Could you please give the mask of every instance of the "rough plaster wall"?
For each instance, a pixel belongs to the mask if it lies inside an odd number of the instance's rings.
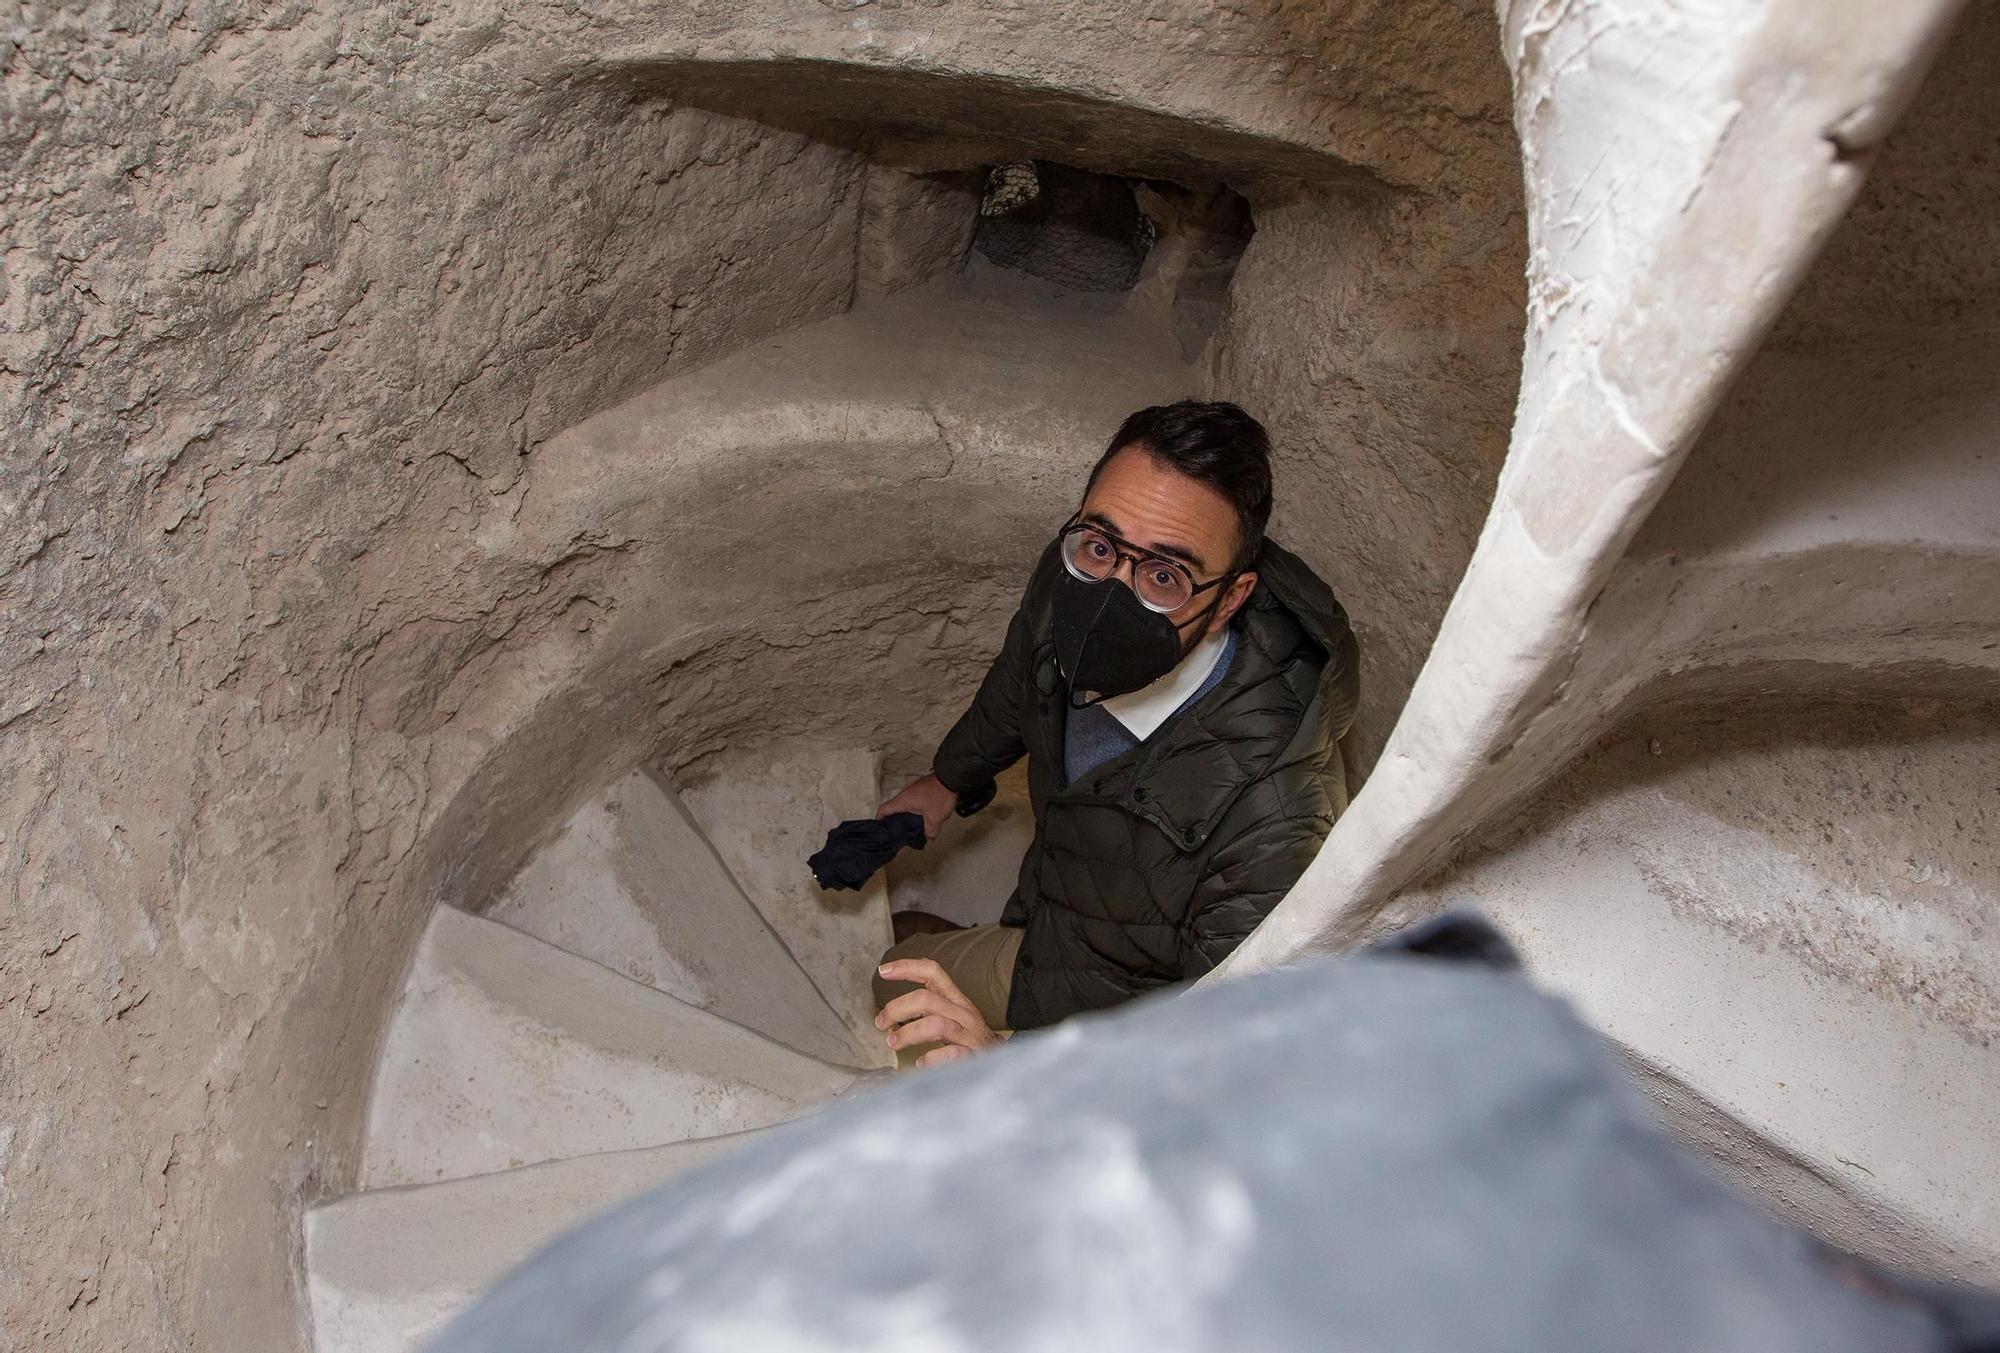
[[[420,914],[414,901],[386,904],[434,779],[427,735],[452,716],[428,697],[534,613],[548,574],[485,578],[455,594],[424,569],[435,544],[479,527],[549,434],[638,386],[760,334],[844,307],[854,293],[862,164],[848,154],[723,117],[633,104],[615,87],[571,88],[561,73],[619,22],[555,6],[206,7],[169,13],[102,5],[28,10],[2,41],[7,162],[0,359],[10,440],[0,484],[0,862],[7,894],[0,920],[0,1253],[8,1346],[286,1348],[296,1339],[292,1252],[297,1202],[345,1178],[374,1028]]]
[[[1886,143],[1868,182],[1613,575],[1569,682],[1592,695],[1536,752],[1561,760],[1564,737],[1605,739],[1456,866],[1401,898],[1381,922],[1476,898],[1514,924],[1602,1026],[1762,1136],[1740,1155],[1759,1169],[1790,1153],[1809,1167],[1770,1178],[1779,1200],[1849,1243],[1925,1268],[1991,1277],[2000,1261],[2000,1202],[1990,1190],[2000,1097],[2000,950],[1991,925],[2000,896],[1991,813],[2000,749],[2000,287],[2000,228],[1989,218],[2000,175],[1993,149],[2000,126],[2000,9],[1973,7]]]
[[[1545,5],[1499,5],[1524,153],[1529,225],[1529,303],[1520,404],[1491,513],[1376,769],[1299,884],[1215,976],[1221,980],[1361,938],[1396,892],[1437,866],[1493,813],[1592,741],[1619,699],[1582,670],[1607,625],[1600,594],[1735,376],[1748,362],[1860,187],[1868,164],[1948,32],[1957,0],[1834,10],[1777,0],[1755,7],[1662,8],[1595,2]],[[1645,654],[1609,648],[1612,669],[1645,671]]]
[[[1266,212],[1236,280],[1216,385],[1266,421],[1275,441],[1278,500],[1272,532],[1320,569],[1348,609],[1362,644],[1363,706],[1351,739],[1359,767],[1371,766],[1402,704],[1478,534],[1505,449],[1518,364],[1522,300],[1518,169],[1496,150],[1491,166],[1469,153],[1466,167],[1492,169],[1482,183],[1442,187],[1436,195],[1369,201],[1330,193]]]
[[[1218,345],[1217,392],[1238,400],[1268,422],[1277,452],[1277,507],[1273,531],[1322,571],[1349,610],[1362,642],[1363,705],[1350,741],[1361,769],[1374,764],[1477,538],[1506,447],[1519,371],[1525,292],[1520,153],[1509,124],[1509,87],[1491,6],[1475,2],[1406,7],[1369,56],[1383,85],[1372,97],[1400,110],[1408,133],[1435,151],[1406,186],[1379,192],[1325,190],[1264,210],[1232,290],[1229,320]],[[1335,83],[1354,58],[1329,50],[1318,79]],[[1364,7],[1342,16],[1345,24],[1384,23],[1390,16]]]
[[[1762,1137],[1742,1158],[1766,1169],[1774,1157],[1794,1156],[1819,1177],[1774,1176],[1774,1201],[1852,1248],[1902,1266],[1992,1280],[2000,1210],[1989,1153],[2000,1128],[2000,951],[1992,940],[2000,867],[1992,785],[2000,774],[2000,717],[1926,698],[1861,705],[1769,697],[1721,706],[1677,702],[1648,711],[1576,765],[1486,844],[1402,900],[1411,909],[1481,905],[1520,943],[1541,979],[1574,998],[1595,1025]]]
[[[0,376],[13,438],[0,480],[0,871],[0,999],[16,1018],[0,1041],[0,1247],[8,1339],[75,1347],[288,1347],[294,1343],[296,1207],[347,1184],[375,1037],[425,910],[440,894],[475,904],[577,795],[651,751],[689,765],[719,741],[807,728],[813,699],[861,709],[850,735],[933,737],[951,710],[906,711],[930,689],[970,686],[1052,507],[1073,485],[1042,457],[1051,427],[1025,405],[970,429],[944,419],[806,440],[819,456],[859,435],[863,450],[770,505],[801,447],[781,417],[747,480],[712,471],[756,439],[718,437],[644,471],[622,503],[591,496],[623,468],[554,435],[621,398],[755,339],[929,279],[962,251],[964,192],[949,177],[917,181],[805,137],[668,104],[640,75],[666,53],[784,42],[977,91],[969,130],[904,127],[902,162],[947,171],[991,155],[994,132],[1110,170],[1244,171],[1273,225],[1261,303],[1284,324],[1275,269],[1353,231],[1406,284],[1337,273],[1314,305],[1345,334],[1331,349],[1297,341],[1300,362],[1374,361],[1393,408],[1336,417],[1373,462],[1366,485],[1403,502],[1450,495],[1458,522],[1481,456],[1393,467],[1395,435],[1476,444],[1513,354],[1503,306],[1512,171],[1490,112],[1492,21],[1463,3],[1139,7],[884,3],[859,16],[699,4],[670,11],[489,6],[30,10],[3,41],[7,236],[0,250]],[[1122,406],[1199,386],[1186,371],[1157,386],[1093,366],[1095,348],[1039,355],[1092,393],[1064,445],[1094,442]],[[869,492],[917,464],[929,521],[983,521],[980,531],[882,552],[903,517]],[[766,539],[804,520],[840,562],[795,552],[770,571],[734,567]],[[1332,492],[1289,509],[1294,542],[1354,509]],[[1427,598],[1436,579],[1347,578],[1322,556],[1345,591]],[[1421,649],[1425,621],[1400,634],[1385,602],[1362,614],[1396,654]],[[1443,319],[1457,283],[1481,298],[1463,334]],[[1413,571],[1448,553],[1456,527],[1407,555]],[[1143,353],[1150,334],[1106,340]]]

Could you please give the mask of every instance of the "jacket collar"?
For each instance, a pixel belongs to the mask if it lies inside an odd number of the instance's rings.
[[[1259,583],[1236,618],[1238,643],[1229,673],[1207,695],[1169,721],[1137,749],[1057,794],[1058,800],[1104,799],[1152,822],[1184,849],[1200,848],[1245,787],[1257,780],[1295,739],[1318,691],[1321,670],[1346,630],[1346,618],[1324,584],[1295,556],[1268,541],[1259,561]],[[1055,707],[1061,709],[1064,692],[1056,691]]]

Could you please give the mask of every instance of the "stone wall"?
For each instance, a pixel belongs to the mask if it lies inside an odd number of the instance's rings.
[[[1315,57],[1310,85],[1329,103],[1332,128],[1363,142],[1386,136],[1374,184],[1336,184],[1261,204],[1255,238],[1238,272],[1215,362],[1218,393],[1243,403],[1269,424],[1278,454],[1275,533],[1323,573],[1347,608],[1361,642],[1364,696],[1348,748],[1359,772],[1371,767],[1397,717],[1479,533],[1507,447],[1519,377],[1526,294],[1521,152],[1510,123],[1510,86],[1491,5],[1455,3],[1346,8],[1336,20],[1315,22],[1300,5],[1277,7]],[[1351,83],[1366,61],[1367,89]]]
[[[782,436],[737,477],[655,427],[637,488],[593,517],[592,477],[617,472],[562,430],[723,355],[919,281],[951,262],[962,195],[909,179],[866,137],[831,142],[675,102],[672,84],[636,78],[666,49],[704,61],[783,32],[752,7],[598,8],[473,4],[33,8],[4,38],[5,245],[0,247],[0,387],[11,437],[0,477],[0,1068],[0,1300],[11,1341],[69,1347],[295,1348],[298,1208],[347,1184],[380,1022],[428,905],[477,895],[594,777],[669,747],[683,761],[814,689],[818,666],[857,644],[912,697],[925,671],[962,686],[1005,596],[971,561],[914,606],[898,585],[918,564],[852,568],[823,589],[803,557],[769,576],[736,566],[834,493],[858,505],[922,453],[936,519],[1004,502],[970,541],[1015,565],[1032,544],[1026,511],[1059,492],[1020,428],[960,429],[945,418],[881,432],[881,465],[830,461],[760,514],[743,506],[786,474]],[[1457,1],[1325,17],[1314,7],[1147,6],[1144,43],[1090,6],[1027,18],[1008,6],[883,4],[854,19],[818,13],[823,60],[921,67],[932,89],[977,83],[986,118],[1009,88],[1039,91],[1004,131],[1044,150],[1098,109],[1118,134],[1088,147],[1093,167],[1116,172],[1253,161],[1260,234],[1221,369],[1286,442],[1287,536],[1330,570],[1379,656],[1372,719],[1384,727],[1474,530],[1512,378],[1517,228],[1491,16]],[[686,605],[650,564],[670,542],[714,545],[729,582]],[[906,138],[897,166],[953,169],[994,142],[976,124],[933,163]],[[707,477],[682,498],[670,472],[681,453]],[[709,508],[738,510],[709,538],[684,529]],[[1089,353],[1060,352],[1073,383],[1098,373]],[[821,521],[830,548],[871,544]],[[808,411],[829,428],[839,389]]]
[[[2000,10],[1975,5],[1950,37],[1853,204],[1597,597],[1588,636],[1565,679],[1576,698],[1547,716],[1570,740],[1536,729],[1551,762],[1543,788],[1444,870],[1394,903],[1385,923],[1453,904],[1481,905],[1524,945],[1532,969],[1629,1050],[1744,1128],[1746,1178],[1828,1235],[1887,1261],[1992,1282],[2000,1272],[2000,1191],[1992,1187],[2000,1098],[2000,956],[1991,919],[2000,900],[1991,809],[2000,769],[2000,261],[1989,205],[1998,193]]]
[[[0,918],[0,1252],[9,1343],[101,1347],[291,1347],[297,1203],[343,1175],[360,1096],[330,1072],[361,1067],[414,917],[381,906],[431,784],[423,735],[448,715],[423,698],[495,639],[457,599],[424,595],[422,560],[501,510],[525,460],[555,431],[659,377],[775,329],[842,309],[853,295],[865,166],[853,155],[749,124],[571,85],[563,71],[600,36],[579,12],[558,7],[206,6],[170,17],[124,5],[40,9],[6,36],[7,219],[0,361],[10,438],[0,491],[0,866],[9,894]]]
[[[1218,361],[1218,392],[1241,402],[1268,423],[1276,449],[1277,498],[1272,532],[1320,570],[1345,605],[1361,641],[1363,702],[1349,745],[1360,773],[1372,765],[1399,712],[1477,537],[1506,447],[1520,358],[1523,247],[1518,159],[1501,126],[1466,113],[1466,153],[1447,178],[1425,193],[1324,193],[1266,210],[1236,280]],[[1504,108],[1504,72],[1496,52],[1468,74]]]
[[[2000,721],[1990,707],[1966,709],[1924,698],[1858,704],[1774,693],[1758,699],[1690,700],[1649,709],[1575,765],[1517,818],[1401,902],[1412,911],[1475,905],[1494,918],[1523,951],[1530,971],[1674,1088],[1663,1100],[1669,1120],[1698,1134],[1720,1116],[1741,1138],[1724,1156],[1735,1174],[1776,1208],[1842,1246],[1896,1267],[1992,1283],[2000,1212],[1993,1171],[2000,978],[1990,919],[2000,888],[1990,787],[2000,770]]]

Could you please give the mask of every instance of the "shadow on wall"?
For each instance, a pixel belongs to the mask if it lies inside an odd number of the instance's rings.
[[[1158,303],[1167,309],[1184,358],[1192,363],[1201,357],[1222,318],[1234,272],[1255,231],[1249,203],[1228,186],[1189,187],[1163,180],[1135,181],[1040,160],[996,166],[988,174],[972,245],[987,260],[1080,293],[1129,293],[1150,274]]]
[[[1768,554],[1846,542],[1999,551],[2000,445],[2000,237],[1990,207],[2000,194],[2000,160],[1991,149],[2000,131],[2000,9],[1974,5],[1887,142],[1854,204],[1633,547],[1634,557]]]
[[[2000,194],[2000,162],[1990,150],[2000,126],[2000,88],[1989,77],[2000,57],[2000,10],[1975,5],[1888,141],[1858,199],[1631,548],[1599,606],[1605,635],[1586,663],[1627,667],[1625,701],[1637,708],[1659,694],[1720,704],[1732,682],[1749,694],[1769,688],[2000,700],[2000,357],[2000,261],[1989,206]]]
[[[994,74],[798,57],[718,59],[639,58],[593,68],[588,78],[644,99],[663,99],[740,116],[859,151],[877,160],[924,172],[1052,158],[1100,172],[1195,183],[1225,178],[1251,187],[1257,200],[1283,200],[1306,184],[1338,182],[1361,186],[1381,183],[1372,172],[1332,152],[1221,115],[1198,121],[1168,111]]]

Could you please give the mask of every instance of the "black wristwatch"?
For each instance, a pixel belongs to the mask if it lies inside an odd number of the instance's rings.
[[[959,818],[968,817],[987,807],[993,800],[997,791],[997,783],[993,780],[989,780],[979,787],[958,796],[958,800],[955,813]]]

